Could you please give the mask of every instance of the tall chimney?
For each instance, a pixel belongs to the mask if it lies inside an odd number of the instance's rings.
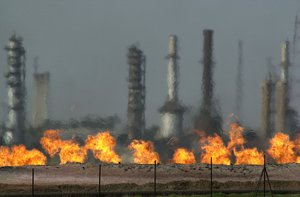
[[[222,130],[222,119],[216,107],[216,103],[213,104],[213,89],[214,85],[213,78],[213,69],[214,65],[213,56],[213,30],[207,29],[203,31],[204,42],[203,43],[203,58],[202,62],[203,64],[202,87],[202,101],[199,113],[195,120],[195,127],[196,129],[205,131],[207,134],[211,135],[215,133],[221,134]]]
[[[45,122],[45,121],[49,119],[49,88],[50,74],[49,72],[39,73],[35,72],[33,75],[34,84],[33,85],[33,113],[32,126],[36,128],[42,126]]]
[[[160,129],[159,138],[165,138],[177,136],[180,136],[182,133],[183,111],[184,112],[183,108],[178,100],[178,66],[177,61],[179,58],[177,52],[177,36],[171,34],[169,37],[168,54],[166,58],[168,59],[167,82],[167,99],[163,106],[160,108],[161,118],[161,122]]]
[[[282,43],[281,50],[281,57],[280,74],[280,80],[283,82],[288,83],[288,72],[290,64],[289,55],[289,41],[286,41]]]
[[[263,139],[265,139],[265,140],[271,137],[272,137],[272,113],[273,107],[272,102],[273,88],[274,84],[270,73],[269,75],[266,79],[262,81],[261,86],[261,95],[262,101],[261,106],[262,104],[261,111],[261,126]]]
[[[8,66],[8,72],[6,73],[8,97],[8,108],[7,121],[5,126],[6,130],[3,137],[4,144],[8,145],[15,144],[19,144],[24,143],[24,134],[25,124],[24,126],[25,118],[25,58],[25,50],[22,44],[22,38],[17,36],[14,34],[10,38],[8,43],[5,48],[8,54],[7,58]]]
[[[289,82],[288,71],[290,62],[289,61],[289,43],[290,42],[286,41],[282,44],[281,51],[281,56],[280,73],[280,77],[276,84],[276,103],[275,128],[276,132],[281,132],[283,131],[287,132],[287,121],[288,97],[288,80]]]
[[[213,45],[213,31],[211,30],[204,30],[203,33],[204,38],[203,51],[203,67],[202,84],[202,88],[203,96],[202,107],[206,109],[208,113],[212,113],[211,112],[213,93],[213,82],[212,77],[213,61],[212,57]]]
[[[143,133],[145,128],[145,121],[144,117],[145,117],[144,113],[145,109],[145,57],[143,53],[135,44],[129,47],[127,56],[128,60],[129,67],[128,90],[128,98],[127,119],[127,123],[128,139],[140,139],[143,137]]]
[[[168,59],[168,72],[167,76],[168,94],[168,101],[174,101],[176,102],[178,98],[177,77],[178,73],[177,72],[178,70],[177,65],[178,67],[177,62],[178,57],[177,54],[177,37],[174,35],[170,35],[169,38],[168,54],[166,58]]]

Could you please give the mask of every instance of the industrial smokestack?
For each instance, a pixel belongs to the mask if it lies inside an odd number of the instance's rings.
[[[128,90],[128,98],[127,119],[127,123],[128,139],[142,139],[145,127],[145,69],[145,57],[143,53],[135,44],[129,47],[127,56],[128,60],[129,67]]]
[[[280,80],[276,82],[276,104],[275,127],[276,132],[279,132],[286,131],[286,120],[287,102],[287,91],[286,85],[288,85]]]
[[[168,59],[167,83],[168,90],[167,93],[167,99],[164,105],[160,108],[161,118],[160,132],[158,138],[165,138],[177,136],[180,136],[182,133],[183,111],[184,112],[183,108],[178,100],[178,66],[177,61],[179,58],[177,52],[177,36],[173,35],[169,35],[169,39],[168,54],[166,58]]]
[[[202,85],[202,90],[203,94],[202,107],[209,113],[211,113],[213,93],[213,82],[212,78],[213,70],[213,59],[212,55],[213,47],[213,31],[211,30],[204,30],[203,33],[204,38],[203,51],[203,66]]]
[[[281,56],[280,73],[280,77],[276,84],[276,117],[275,126],[276,132],[285,131],[287,132],[288,127],[287,122],[288,99],[288,83],[289,79],[288,74],[288,70],[290,65],[289,58],[289,43],[290,42],[286,41],[282,44],[281,51]]]
[[[42,126],[45,121],[49,119],[49,88],[50,74],[49,72],[39,73],[35,69],[35,73],[33,75],[34,84],[33,85],[33,109],[32,126],[36,128]]]
[[[289,41],[286,41],[282,43],[281,50],[281,62],[280,69],[281,67],[280,72],[280,80],[283,82],[288,83],[288,70],[290,65],[289,54]]]
[[[274,89],[274,84],[270,73],[269,75],[266,79],[262,81],[261,86],[262,103],[261,112],[261,126],[263,139],[265,139],[265,140],[271,137],[272,137],[272,133],[273,123],[272,118],[273,104],[272,100],[273,101],[272,97]]]
[[[216,107],[216,103],[213,103],[213,89],[214,85],[213,78],[213,69],[214,65],[213,56],[213,30],[204,30],[203,33],[204,38],[203,47],[203,62],[202,60],[203,65],[202,86],[202,101],[199,114],[195,121],[195,128],[200,130],[204,130],[207,134],[211,134],[216,133],[221,134],[222,130],[222,119]]]
[[[177,62],[178,57],[177,54],[177,37],[174,35],[170,35],[169,38],[169,43],[167,59],[169,60],[168,65],[167,83],[168,85],[168,101],[174,101],[176,102],[178,98],[177,77],[178,73],[177,72],[178,70],[177,65],[178,67]]]
[[[8,54],[7,58],[8,66],[8,71],[6,75],[7,82],[8,100],[8,110],[6,126],[6,130],[3,137],[4,144],[8,145],[24,143],[24,133],[25,125],[24,127],[25,117],[25,57],[25,50],[22,44],[22,38],[17,36],[14,34],[10,38],[8,43],[5,48]]]

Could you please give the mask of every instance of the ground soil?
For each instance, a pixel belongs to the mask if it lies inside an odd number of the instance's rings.
[[[4,167],[0,168],[0,192],[2,195],[15,194],[30,194],[32,190],[32,168],[34,168],[34,191],[36,194],[41,193],[89,193],[98,193],[99,173],[99,168],[97,165],[85,164],[68,164],[57,166],[35,166],[13,167]],[[153,191],[154,171],[154,165],[123,164],[101,164],[101,192],[134,192]],[[161,164],[157,166],[157,191],[208,191],[210,188],[210,165],[202,164],[187,165],[165,164]],[[235,166],[213,165],[213,187],[214,191],[252,191],[256,186],[262,170],[262,166],[255,166],[245,165]],[[268,174],[271,181],[272,189],[278,191],[300,191],[300,164],[288,164],[284,165],[267,165]]]

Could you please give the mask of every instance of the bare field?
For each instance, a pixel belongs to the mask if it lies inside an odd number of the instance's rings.
[[[0,168],[0,190],[1,194],[23,194],[31,192],[31,180],[32,176],[31,171],[34,167],[35,177],[35,193],[90,193],[92,192],[97,193],[98,189],[99,173],[97,165],[85,164],[70,164],[58,166],[35,166],[13,167],[4,167]],[[101,189],[102,192],[132,192],[153,191],[154,169],[154,165],[122,164],[102,164]],[[157,191],[208,191],[210,188],[210,166],[205,164],[184,165],[172,164],[161,164],[157,166]],[[213,187],[215,191],[250,191],[255,188],[263,166],[252,166],[248,165],[242,166],[235,166],[213,165]],[[267,167],[273,189],[277,191],[300,191],[300,164],[273,165],[269,164]]]

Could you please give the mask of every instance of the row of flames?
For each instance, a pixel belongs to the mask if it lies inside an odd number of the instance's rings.
[[[95,135],[89,135],[85,141],[85,145],[81,146],[74,140],[61,140],[59,133],[62,131],[56,130],[46,130],[40,142],[45,152],[51,157],[58,155],[60,159],[60,164],[73,163],[83,163],[87,160],[88,150],[91,150],[95,158],[102,162],[109,163],[117,163],[121,162],[121,157],[115,150],[116,140],[108,131],[99,133]],[[233,163],[237,165],[244,164],[259,165],[263,165],[263,152],[255,148],[245,148],[246,141],[242,134],[244,129],[236,123],[232,123],[228,132],[229,136],[229,141],[226,145],[219,135],[209,136],[204,136],[202,131],[197,133],[200,133],[199,147],[201,152],[200,163],[210,163],[211,157],[214,164],[220,164],[229,165]],[[287,163],[300,163],[300,137],[292,141],[287,134],[280,132],[269,140],[269,146],[267,153],[275,162],[280,164]],[[10,147],[0,146],[0,166],[45,165],[47,162],[47,156],[37,149],[29,150],[23,145],[17,145]],[[160,162],[159,154],[155,151],[154,144],[150,141],[138,140],[134,140],[129,144],[128,148],[133,154],[133,159],[134,163],[143,164],[153,164],[155,161]],[[196,158],[194,152],[182,147],[176,149],[173,154],[172,163],[185,164],[191,164],[196,163]]]

